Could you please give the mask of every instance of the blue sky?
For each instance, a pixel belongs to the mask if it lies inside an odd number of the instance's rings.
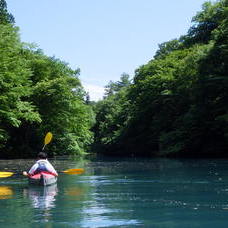
[[[54,56],[68,63],[73,69],[80,68],[81,72],[80,78],[84,87],[90,94],[91,100],[97,100],[102,98],[103,94],[103,88],[110,80],[114,81],[118,81],[123,72],[127,73],[133,78],[135,69],[152,59],[158,47],[158,44],[173,39],[185,34],[191,25],[191,19],[200,9],[205,0],[95,0],[7,0],[8,9],[14,16],[16,21],[16,25],[20,27],[21,40],[24,42],[35,43],[49,56]]]

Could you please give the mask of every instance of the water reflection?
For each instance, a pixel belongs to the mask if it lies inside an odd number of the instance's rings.
[[[13,192],[13,191],[11,187],[12,186],[6,186],[2,185],[1,187],[0,185],[0,200],[4,199],[8,199],[12,198]]]
[[[80,228],[97,227],[157,227],[170,228],[205,227],[209,228],[220,227],[227,228],[228,204],[228,161],[202,160],[198,161],[192,160],[173,160],[156,159],[146,161],[142,160],[102,161],[87,163],[86,173],[82,175],[72,175],[60,174],[58,180],[58,187],[55,185],[47,187],[35,186],[28,186],[27,179],[15,175],[10,178],[1,180],[0,187],[0,227],[12,227],[16,228],[33,227],[76,227]],[[56,160],[57,169],[62,170],[73,167],[72,161],[64,162]]]
[[[79,186],[71,186],[73,187],[68,187],[64,189],[64,195],[65,195],[71,198],[71,200],[82,200],[83,196],[85,192],[85,189],[84,189]]]
[[[33,208],[44,209],[50,209],[55,207],[56,195],[57,197],[58,191],[57,184],[53,184],[55,185],[48,186],[42,187],[44,186],[29,186],[29,187],[24,189],[23,191],[23,195],[31,200]]]

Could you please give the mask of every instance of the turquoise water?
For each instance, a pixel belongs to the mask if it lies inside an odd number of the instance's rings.
[[[57,185],[46,188],[29,186],[26,179],[20,175],[15,175],[9,178],[0,178],[0,227],[14,228],[39,227],[51,228],[80,227],[161,227],[169,228],[202,227],[228,227],[228,160],[180,160],[158,159],[101,159],[81,164],[68,160],[56,160],[52,162],[59,171],[69,168],[78,168],[83,165],[86,171],[83,175],[69,175],[60,173]],[[0,161],[1,171],[5,168],[18,172],[29,167],[33,161],[13,160],[15,161]]]

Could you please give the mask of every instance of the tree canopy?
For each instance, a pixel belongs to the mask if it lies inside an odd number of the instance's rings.
[[[14,18],[12,14],[8,12],[7,8],[7,4],[5,0],[0,0],[0,24],[10,24],[8,23],[13,24],[15,22]]]
[[[18,28],[13,24],[14,20],[12,15],[7,12],[7,6],[5,1],[1,0],[0,5],[0,102],[0,143],[1,157],[22,157],[33,156],[42,148],[43,138],[48,131],[52,132],[54,136],[53,142],[48,146],[49,150],[49,155],[54,155],[75,154],[80,155],[85,154],[93,139],[93,135],[90,129],[93,123],[93,113],[91,107],[84,102],[85,92],[78,77],[80,69],[73,70],[64,62],[54,57],[48,57],[43,52],[32,45],[22,43],[18,34]]]
[[[215,156],[227,156],[228,146],[228,129],[227,125],[228,117],[228,76],[227,72],[228,54],[227,12],[228,8],[226,0],[221,0],[213,3],[207,1],[193,19],[193,24],[186,35],[161,44],[153,59],[144,65],[136,69],[132,84],[127,86],[127,89],[118,91],[114,93],[107,93],[107,98],[97,105],[97,121],[95,131],[95,141],[100,152],[114,155],[120,153],[124,155],[175,156],[190,156],[194,157]],[[106,88],[115,88],[117,83],[112,82]]]
[[[79,79],[80,69],[71,69],[68,64],[55,57],[46,56],[41,49],[37,49],[34,45],[22,43],[18,34],[19,28],[14,25],[14,18],[7,10],[6,0],[0,0],[0,143],[1,157],[25,157],[34,156],[42,147],[43,139],[48,130],[54,134],[54,141],[48,145],[48,155],[82,155],[87,153],[91,145],[94,152],[112,155],[131,156],[172,156],[201,157],[212,156],[216,157],[227,156],[228,146],[228,40],[228,0],[221,0],[214,2],[206,2],[192,20],[192,25],[186,34],[178,38],[160,44],[153,58],[148,62],[136,69],[132,80],[128,74],[123,73],[117,82],[110,81],[105,88],[105,94],[103,100],[96,102],[91,102],[88,95],[84,90]]]

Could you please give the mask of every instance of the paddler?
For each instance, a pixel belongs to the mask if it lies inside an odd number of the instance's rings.
[[[23,175],[26,176],[32,176],[41,172],[46,172],[51,174],[55,176],[58,176],[58,174],[54,168],[51,164],[47,159],[47,154],[44,152],[39,152],[38,155],[38,159],[35,164],[31,167],[28,173],[25,171],[23,171]]]

